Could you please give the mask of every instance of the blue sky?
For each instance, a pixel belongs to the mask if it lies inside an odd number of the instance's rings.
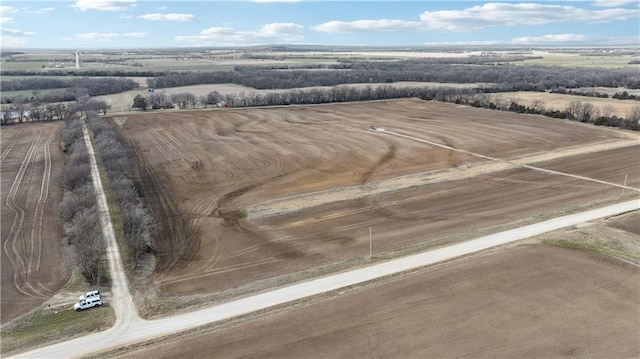
[[[3,1],[0,6],[0,48],[126,48],[242,46],[266,44],[303,44],[385,46],[456,45],[521,45],[525,46],[640,45],[640,0],[625,0],[497,2],[485,1],[317,1],[294,0],[214,1],[80,0],[74,1]]]

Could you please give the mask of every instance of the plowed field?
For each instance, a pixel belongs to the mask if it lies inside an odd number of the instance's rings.
[[[52,183],[63,165],[63,160],[56,135],[62,123],[49,123],[47,124],[26,124],[2,127],[1,136],[1,196],[2,200],[1,223],[2,243],[1,322],[4,323],[40,305],[53,295],[67,282],[70,273],[66,261],[62,227],[57,214],[63,191]]]
[[[562,357],[631,358],[640,356],[640,319],[638,315],[640,270],[636,266],[591,252],[538,245],[521,245],[457,261],[438,268],[427,269],[320,301],[228,325],[205,333],[155,342],[153,346],[118,357],[123,358],[153,357],[161,358],[217,356],[227,358],[463,358],[557,358]]]
[[[559,120],[415,100],[250,109],[219,109],[204,111],[137,114],[113,119],[130,145],[137,160],[140,187],[160,218],[162,233],[154,244],[157,262],[155,280],[166,294],[217,293],[247,285],[257,289],[275,285],[278,275],[285,281],[298,279],[292,273],[332,266],[349,266],[366,259],[369,253],[369,227],[373,233],[374,260],[456,241],[494,230],[511,228],[582,208],[621,199],[625,173],[628,178],[624,196],[637,196],[640,168],[628,156],[638,152],[638,138],[635,134]],[[372,124],[387,131],[367,131]]]

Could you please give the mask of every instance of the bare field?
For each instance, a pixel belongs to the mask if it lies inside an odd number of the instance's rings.
[[[542,58],[535,58],[517,62],[513,62],[513,64],[525,66],[530,65],[558,66],[577,67],[610,68],[640,68],[639,64],[629,64],[630,61],[638,59],[638,55],[627,55],[613,54],[609,56],[600,55],[596,56],[583,55],[576,53],[556,53],[541,51],[534,51],[533,56],[542,56]]]
[[[590,205],[596,205],[620,199],[620,183],[604,183],[517,165],[544,158],[556,160],[610,149],[612,156],[595,157],[612,168],[635,175],[634,163],[616,152],[629,153],[628,147],[638,143],[636,134],[552,119],[415,100],[250,109],[220,109],[209,111],[151,113],[116,118],[140,162],[139,174],[146,197],[157,200],[154,205],[166,218],[168,228],[156,246],[157,268],[155,282],[161,292],[170,295],[218,293],[260,282],[264,288],[274,285],[270,279],[320,267],[361,260],[368,254],[368,228],[373,226],[375,251],[377,258],[459,241],[486,230],[510,228]],[[281,199],[287,208],[281,215],[254,217],[253,206]],[[416,137],[411,139],[365,129],[372,125]],[[357,199],[342,195],[350,187],[366,192]],[[601,163],[585,163],[574,171],[589,174],[588,168],[597,168]],[[406,182],[406,176],[425,176],[423,183]],[[315,195],[319,202],[296,201],[299,196]],[[194,235],[198,238],[196,245],[185,245]],[[635,195],[628,189],[626,197]],[[183,259],[175,257],[179,250]]]
[[[2,295],[0,300],[1,322],[5,323],[38,306],[53,296],[68,281],[70,273],[67,263],[66,244],[63,240],[63,230],[58,215],[58,205],[62,198],[62,190],[52,183],[64,164],[62,154],[59,148],[59,139],[55,136],[63,123],[48,123],[46,124],[25,124],[2,127],[1,136],[1,192],[2,200],[1,225],[2,241],[2,275],[1,279]]]
[[[489,95],[503,100],[517,99],[517,102],[526,105],[531,106],[534,101],[543,101],[546,108],[556,110],[564,110],[572,101],[579,101],[585,103],[589,103],[593,105],[598,109],[602,109],[606,106],[611,106],[615,110],[615,114],[620,117],[626,118],[634,107],[640,106],[640,102],[633,100],[619,100],[611,98],[600,98],[542,92],[533,92],[522,91],[518,92],[512,92],[496,93]]]
[[[218,326],[192,335],[181,335],[117,356],[121,358],[153,357],[160,358],[217,356],[228,358],[278,358],[433,357],[443,358],[478,357],[573,357],[628,358],[640,356],[640,320],[637,309],[640,303],[637,283],[640,279],[638,267],[592,252],[538,245],[521,245],[501,249],[376,283],[327,299],[310,301],[293,308]]]

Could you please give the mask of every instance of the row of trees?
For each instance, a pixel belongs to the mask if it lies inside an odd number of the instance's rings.
[[[275,70],[252,67],[236,67],[236,71],[202,72],[178,72],[147,79],[148,86],[154,88],[176,87],[200,84],[233,83],[260,89],[286,89],[317,86],[332,86],[351,83],[385,83],[407,81],[450,83],[487,83],[507,85],[514,90],[542,91],[562,87],[568,88],[601,86],[612,87],[640,88],[640,76],[635,69],[599,69],[595,72],[591,69],[543,66],[521,66],[486,64],[473,65],[466,64],[437,63],[421,60],[409,60],[405,61],[386,61],[374,62],[358,61],[347,64],[341,64],[342,68],[322,70]]]
[[[590,89],[575,89],[557,88],[550,91],[552,93],[556,93],[573,95],[589,97],[609,98],[609,94]],[[617,92],[610,97],[612,98],[622,100],[626,100],[630,99],[635,100],[640,100],[640,96],[638,96],[631,94],[627,91],[623,91],[621,92]]]
[[[529,106],[518,103],[516,99],[504,100],[500,99],[484,94],[478,94],[476,95],[466,95],[456,96],[451,99],[454,103],[467,105],[476,107],[509,111],[519,113],[534,114],[538,114],[554,118],[565,119],[603,126],[611,126],[636,131],[640,130],[640,106],[634,107],[629,113],[626,118],[617,116],[615,108],[609,104],[602,107],[597,107],[590,103],[579,101],[572,101],[562,110],[549,109],[545,107],[544,102],[539,100],[533,102]]]
[[[68,78],[46,77],[36,76],[38,77],[23,77],[15,79],[4,79],[0,80],[0,85],[4,91],[37,90],[68,88],[85,88],[91,96],[98,95],[121,92],[137,88],[139,84],[131,79],[123,78],[93,78],[89,77],[75,78]]]
[[[59,205],[59,214],[63,224],[67,243],[73,247],[74,261],[82,274],[89,283],[95,284],[99,283],[100,263],[105,247],[96,200],[96,196],[91,177],[91,170],[89,154],[83,137],[81,121],[76,114],[66,120],[65,126],[61,131],[61,145],[67,157],[66,163],[61,175],[54,180],[58,186],[62,187],[64,192],[62,201]]]
[[[130,177],[129,169],[131,168],[127,157],[127,153],[112,127],[99,117],[97,112],[90,110],[85,112],[88,120],[88,125],[93,134],[98,153],[106,170],[108,179],[108,187],[113,198],[118,207],[118,211],[122,226],[124,240],[129,257],[133,264],[134,268],[138,266],[140,259],[150,248],[153,233],[156,226],[154,220],[145,207]]]
[[[5,125],[29,121],[33,122],[63,120],[70,118],[80,110],[92,110],[106,115],[110,107],[106,101],[91,98],[87,95],[83,95],[78,98],[74,96],[75,103],[44,103],[37,101],[26,102],[19,99],[10,105],[5,106],[0,117],[0,124]]]
[[[56,102],[71,101],[83,95],[94,96],[104,95],[118,93],[135,89],[139,87],[139,83],[127,78],[64,78],[32,77],[25,77],[25,78],[6,80],[0,80],[0,87],[5,93],[0,96],[0,102],[7,104],[12,104],[18,102],[30,102],[49,103]],[[6,91],[22,91],[24,90],[33,90],[33,96],[26,96],[23,94],[6,94]],[[50,91],[41,94],[40,90],[50,90],[52,89],[60,89],[56,91]]]

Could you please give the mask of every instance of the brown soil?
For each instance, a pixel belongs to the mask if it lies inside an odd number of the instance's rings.
[[[308,269],[365,258],[368,253],[368,227],[373,229],[374,253],[379,257],[465,239],[485,231],[514,227],[570,211],[619,199],[622,191],[613,185],[526,168],[517,164],[551,160],[571,162],[573,156],[591,157],[600,162],[583,161],[571,170],[586,176],[601,176],[591,170],[603,166],[615,169],[614,174],[602,178],[620,184],[619,173],[630,173],[629,185],[638,185],[637,166],[628,159],[635,134],[559,120],[415,100],[249,109],[220,109],[209,111],[152,113],[119,117],[115,122],[132,145],[133,153],[138,160],[139,185],[160,219],[162,233],[154,243],[157,265],[155,281],[162,293],[173,295],[216,293]],[[254,207],[276,200],[286,204],[280,215],[255,216]],[[372,125],[449,147],[443,147],[365,129]],[[350,197],[343,191],[353,188],[372,192]],[[318,203],[296,197],[311,194]],[[608,156],[596,156],[601,151],[610,151]]]
[[[5,323],[28,311],[37,307],[52,297],[68,280],[70,275],[63,237],[63,231],[58,215],[58,205],[62,198],[62,190],[54,184],[55,177],[59,174],[64,162],[57,135],[62,123],[49,123],[45,124],[25,124],[1,127],[1,187],[2,209],[1,213],[2,253],[2,275],[1,279],[2,293],[0,301],[1,323]]]
[[[640,356],[640,319],[638,315],[640,271],[638,267],[592,252],[539,245],[521,245],[479,255],[435,268],[430,268],[355,290],[321,301],[220,326],[204,333],[159,341],[150,346],[119,356],[123,358],[151,357],[156,358],[199,357],[250,358],[302,358],[423,357],[446,358],[475,357],[488,358],[511,357],[540,358],[561,357],[628,358]]]

